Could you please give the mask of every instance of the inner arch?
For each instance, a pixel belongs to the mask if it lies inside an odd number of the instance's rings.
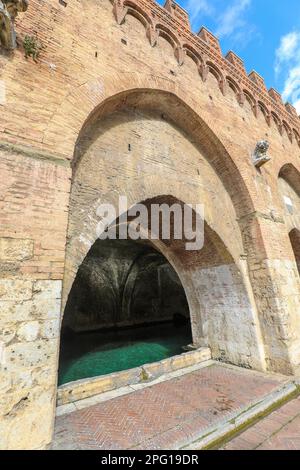
[[[192,342],[192,338],[188,304],[184,289],[177,274],[166,258],[147,241],[115,240],[96,240],[79,269],[68,298],[63,319],[59,377],[60,384],[85,378],[102,375],[136,367],[183,353]]]
[[[194,206],[199,203],[205,205],[205,246],[198,253],[186,251],[178,241],[163,242],[159,239],[155,247],[174,268],[184,289],[189,309],[194,347],[210,346],[214,358],[249,367],[261,368],[262,359],[261,340],[256,308],[247,278],[247,262],[240,257],[244,254],[243,240],[237,219],[249,207],[247,191],[237,192],[235,186],[239,184],[238,172],[223,146],[202,121],[183,103],[170,93],[157,93],[140,90],[107,101],[90,116],[79,137],[74,158],[65,274],[64,278],[63,301],[64,306],[89,249],[95,244],[98,221],[97,210],[99,204],[108,203],[117,208],[119,196],[127,195],[129,208],[141,201],[156,203],[183,201]]]

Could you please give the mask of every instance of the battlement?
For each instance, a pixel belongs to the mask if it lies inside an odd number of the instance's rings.
[[[241,75],[241,76],[246,75],[246,71],[243,60],[232,51],[230,51],[226,54],[225,58],[238,70]]]
[[[267,92],[267,90],[264,79],[255,71],[252,71],[249,75],[250,80],[251,80],[257,85],[260,90],[260,91]]]
[[[185,10],[175,2],[172,0],[166,0],[164,7],[176,20],[182,24],[182,26],[190,30],[190,24],[189,15],[187,11]]]
[[[208,44],[207,45],[211,48],[212,52],[213,51],[218,55],[222,55],[220,44],[218,38],[211,33],[207,28],[203,27],[202,27],[198,33],[198,37]]]
[[[151,45],[155,46],[160,35],[163,35],[165,39],[169,39],[179,64],[183,66],[186,55],[192,55],[198,66],[201,78],[205,80],[209,72],[216,74],[222,93],[226,93],[226,82],[236,93],[238,102],[242,105],[246,97],[251,103],[254,114],[257,115],[257,110],[261,109],[266,118],[267,123],[271,125],[272,118],[280,131],[285,129],[291,141],[299,136],[300,132],[300,119],[295,108],[290,103],[284,104],[281,95],[272,88],[268,91],[263,78],[257,72],[253,71],[247,76],[243,60],[232,51],[223,56],[219,41],[207,28],[202,27],[197,35],[191,31],[189,13],[173,0],[167,0],[162,8],[155,0],[112,0],[114,7],[114,13],[117,21],[120,25],[125,19],[128,13],[140,19],[146,26],[146,31]]]

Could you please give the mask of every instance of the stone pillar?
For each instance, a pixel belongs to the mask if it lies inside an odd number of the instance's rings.
[[[296,372],[300,362],[300,280],[287,232],[283,219],[278,218],[259,213],[255,213],[248,216],[241,221],[241,226],[248,258],[248,271],[257,307],[258,315],[261,327],[265,349],[267,368],[271,371],[287,374],[292,374]]]
[[[62,162],[56,161],[52,156],[40,155],[30,149],[1,144],[0,149],[0,201],[1,206],[0,217],[0,384],[0,449],[45,449],[51,442],[53,427],[56,397],[57,365],[60,331],[60,309],[68,211],[69,183],[70,170]]]

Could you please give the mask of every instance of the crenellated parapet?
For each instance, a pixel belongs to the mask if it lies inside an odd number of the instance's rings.
[[[219,41],[208,29],[202,27],[197,35],[191,31],[188,13],[173,0],[166,0],[163,8],[154,0],[112,0],[116,20],[120,25],[124,22],[127,15],[132,15],[141,21],[145,27],[150,46],[155,47],[160,36],[165,38],[172,46],[179,65],[183,65],[186,56],[190,56],[197,66],[201,78],[204,82],[210,72],[217,78],[221,92],[225,95],[229,86],[234,92],[238,102],[242,107],[246,100],[250,105],[254,115],[258,116],[259,109],[262,112],[269,127],[274,121],[280,134],[286,133],[291,142],[296,141],[300,148],[300,119],[295,108],[290,103],[284,104],[281,95],[272,88],[268,91],[263,78],[254,71],[248,75],[241,58],[231,51],[224,57],[222,53]]]
[[[171,16],[181,23],[184,28],[186,28],[190,29],[190,24],[189,15],[187,11],[180,6],[175,2],[171,0],[166,0],[164,8],[171,14]]]

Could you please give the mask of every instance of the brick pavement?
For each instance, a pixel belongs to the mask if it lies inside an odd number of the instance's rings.
[[[53,449],[104,449],[108,450],[129,449],[178,449],[196,440],[201,432],[206,428],[230,417],[243,408],[273,392],[283,382],[283,378],[276,376],[265,375],[243,369],[232,368],[219,364],[213,365],[181,376],[87,408],[57,417],[56,422]]]
[[[300,450],[300,396],[284,405],[279,409],[275,411],[244,432],[222,447],[222,450]]]

